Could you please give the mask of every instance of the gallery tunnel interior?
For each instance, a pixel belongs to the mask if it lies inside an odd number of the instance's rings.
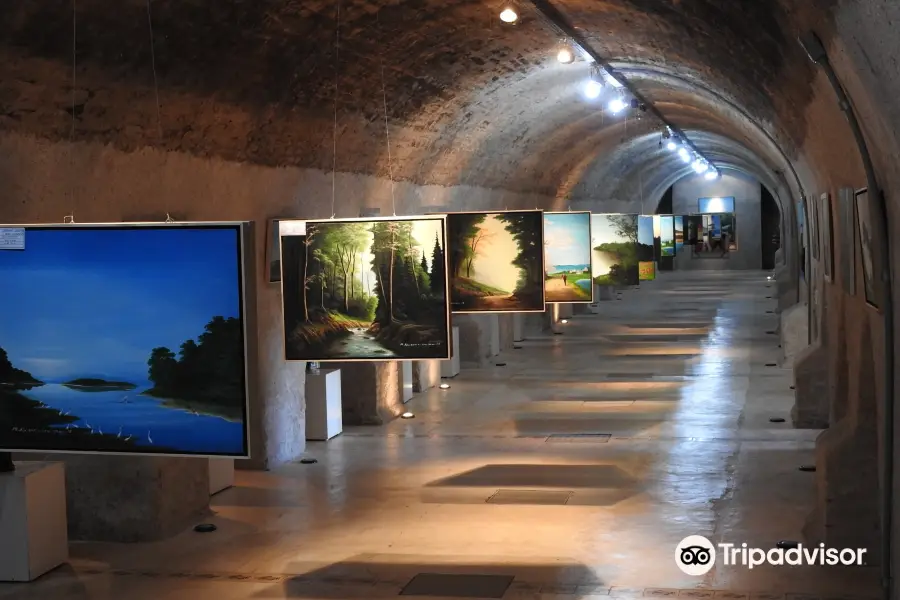
[[[0,4],[0,216],[3,230],[25,224],[248,222],[243,270],[250,459],[236,460],[229,488],[210,496],[216,458],[14,452],[15,464],[44,461],[64,464],[67,563],[32,582],[6,583],[5,573],[37,552],[0,537],[0,599],[457,597],[578,599],[680,596],[769,600],[898,597],[892,574],[899,563],[895,466],[894,239],[900,171],[900,79],[896,0],[227,0],[219,2],[156,0],[7,0]],[[589,305],[556,304],[534,314],[453,314],[460,374],[425,385],[426,361],[326,363],[341,370],[344,433],[328,441],[307,441],[308,363],[286,360],[281,286],[270,279],[272,220],[316,220],[520,210],[648,215],[700,215],[699,199],[733,199],[731,252],[677,255],[655,280],[607,289]],[[765,549],[796,546],[865,549],[864,565],[747,566],[718,564],[700,577],[678,570],[674,550],[689,535]],[[21,526],[9,495],[0,495],[0,532]],[[16,343],[9,324],[0,330],[0,349]],[[415,394],[406,399],[406,369],[414,370]],[[11,409],[0,406],[0,424],[14,422]],[[0,484],[12,488],[16,474],[0,473]]]

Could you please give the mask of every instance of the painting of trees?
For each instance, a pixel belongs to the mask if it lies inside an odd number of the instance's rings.
[[[544,311],[543,211],[510,211],[494,213],[456,213],[448,216],[448,265],[451,284],[451,305],[454,310],[463,312]]]
[[[442,358],[447,351],[447,302],[443,240],[445,236],[443,216],[417,219],[382,219],[367,221],[328,221],[307,223],[306,236],[287,236],[282,238],[285,345],[288,360],[364,360],[410,358]]]

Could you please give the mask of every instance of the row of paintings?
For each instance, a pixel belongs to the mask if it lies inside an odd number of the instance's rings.
[[[548,213],[536,211],[475,212],[411,217],[367,218],[320,221],[281,221],[279,239],[286,361],[348,361],[449,359],[449,313],[505,313],[544,312],[547,303],[592,303],[594,284],[638,285],[637,215],[593,215],[588,212]]]

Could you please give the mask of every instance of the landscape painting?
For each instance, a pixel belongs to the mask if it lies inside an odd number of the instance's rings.
[[[454,213],[447,215],[448,241],[448,270],[450,278],[452,311],[461,313],[484,312],[545,312],[544,277],[544,254],[543,211],[536,210],[474,213]]]
[[[592,214],[591,221],[593,260],[593,282],[598,285],[639,285],[638,250],[638,215],[630,214]]]
[[[545,212],[544,217],[544,268],[545,302],[550,303],[589,303],[593,301],[591,241],[591,212]]]
[[[0,251],[0,280],[12,293],[0,294],[0,449],[55,452],[120,453],[236,457],[248,457],[241,224],[180,224],[161,226],[27,226],[25,251]]]
[[[685,224],[686,217],[682,216],[674,216],[675,238],[675,248],[676,256],[681,250],[685,243]]]
[[[445,251],[446,237],[444,216],[408,218],[400,217],[317,221],[306,221],[304,235],[285,235],[281,237],[283,310],[285,341],[285,359],[289,361],[372,361],[438,359],[449,359],[449,315]]]
[[[659,220],[660,226],[660,242],[661,256],[671,257],[675,255],[675,241],[674,216],[660,216]]]
[[[639,215],[638,220],[638,258],[639,262],[650,262],[655,260],[654,247],[654,216]]]

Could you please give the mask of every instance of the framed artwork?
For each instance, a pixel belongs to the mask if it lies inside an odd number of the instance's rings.
[[[591,243],[593,256],[592,265],[592,280],[599,285],[639,285],[639,268],[638,263],[642,255],[652,257],[652,236],[650,240],[651,246],[642,252],[639,248],[639,217],[635,214],[591,214],[592,243]]]
[[[446,264],[446,220],[444,216],[374,217],[305,222],[304,235],[281,235],[283,274],[282,283],[285,361],[337,362],[445,359],[450,358],[448,287]]]
[[[673,216],[664,215],[660,217],[660,242],[661,256],[674,257],[676,252],[675,239],[675,225]]]
[[[874,225],[872,211],[869,200],[867,189],[856,191],[855,200],[863,274],[864,289],[866,302],[874,308],[879,308],[879,288],[877,267],[874,250]]]
[[[834,257],[833,242],[833,228],[831,210],[830,194],[825,193],[820,196],[821,206],[820,216],[821,220],[822,248],[824,271],[824,275],[827,281],[833,281],[833,261]]]
[[[451,213],[447,215],[448,246],[447,260],[450,283],[451,310],[455,313],[545,312],[544,259],[544,221],[543,210],[517,211]]]
[[[591,212],[544,212],[544,275],[545,297],[547,303],[593,303]]]
[[[194,223],[152,224],[25,225],[24,250],[0,252],[0,279],[17,293],[0,295],[0,412],[0,450],[54,452],[249,458],[244,279],[245,251],[245,223]]]
[[[854,189],[844,188],[839,191],[839,218],[841,239],[840,246],[839,262],[842,285],[845,291],[852,296],[856,294],[856,274],[855,270],[857,233]]]

